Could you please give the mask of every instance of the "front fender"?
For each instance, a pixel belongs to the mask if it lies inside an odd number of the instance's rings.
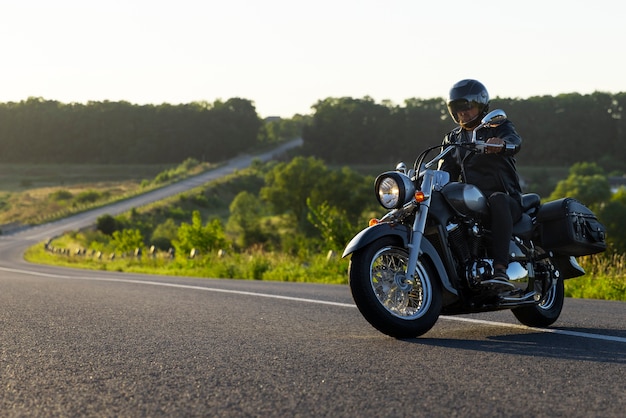
[[[364,247],[374,241],[384,236],[390,236],[388,235],[398,236],[402,241],[405,248],[408,246],[410,232],[409,228],[401,224],[380,223],[362,230],[348,243],[343,253],[342,258],[344,258],[354,252]]]
[[[401,224],[380,223],[369,227],[363,230],[354,237],[347,245],[341,258],[343,258],[384,236],[396,236],[401,240],[404,248],[408,248],[410,233],[409,228]],[[422,254],[429,258],[445,290],[457,296],[458,292],[454,287],[451,282],[444,265],[439,254],[434,247],[428,240],[424,238],[421,243],[421,250]]]

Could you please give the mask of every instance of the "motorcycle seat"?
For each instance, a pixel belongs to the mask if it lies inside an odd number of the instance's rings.
[[[539,207],[540,206],[540,202],[541,200],[539,195],[535,193],[528,193],[522,195],[521,202],[523,211],[526,212],[530,211],[531,209],[535,209]]]

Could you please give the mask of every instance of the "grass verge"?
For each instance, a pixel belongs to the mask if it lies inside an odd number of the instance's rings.
[[[177,256],[172,258],[166,252],[147,253],[140,257],[118,254],[113,257],[93,251],[86,252],[68,249],[62,253],[53,253],[46,250],[42,243],[29,248],[25,254],[25,259],[29,262],[95,270],[211,278],[222,278],[334,284],[347,284],[348,259],[342,259],[333,254],[317,254],[304,259],[286,254],[253,250],[240,253],[213,253],[191,258]],[[626,301],[626,275],[623,268],[626,255],[617,255],[612,257],[582,257],[579,261],[587,273],[585,276],[565,281],[566,297]]]
[[[583,276],[565,281],[565,293],[567,297],[610,300],[626,301],[626,254],[600,254],[591,256],[581,257],[578,260],[579,264],[584,268],[587,274]]]
[[[313,255],[305,259],[280,253],[253,250],[240,253],[214,253],[190,258],[182,256],[171,257],[165,252],[145,253],[141,256],[124,254],[106,255],[93,251],[68,250],[61,252],[51,252],[45,249],[45,245],[41,243],[31,247],[25,252],[25,260],[34,263],[94,270],[210,278],[221,278],[333,284],[347,284],[347,270],[349,260],[330,255]]]

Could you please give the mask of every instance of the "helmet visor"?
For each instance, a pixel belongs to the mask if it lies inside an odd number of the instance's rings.
[[[461,99],[450,102],[448,105],[449,110],[452,116],[455,116],[460,112],[469,110],[477,104],[474,103],[464,99]]]

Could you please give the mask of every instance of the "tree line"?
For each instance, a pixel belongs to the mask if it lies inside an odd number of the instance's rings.
[[[66,104],[40,98],[32,98],[19,102],[0,103],[0,163],[179,163],[189,158],[205,161],[220,161],[263,143],[302,136],[304,140],[304,154],[320,158],[331,164],[390,164],[400,160],[411,162],[422,149],[440,142],[444,134],[455,126],[449,116],[443,99],[407,99],[401,106],[385,101],[378,103],[369,97],[361,98],[325,98],[312,106],[312,115],[295,115],[290,119],[260,120],[252,101],[240,98],[175,105],[137,105],[126,102],[95,102]],[[612,94],[598,92],[586,95],[576,93],[520,99],[493,99],[490,108],[503,108],[525,141],[517,162],[522,165],[555,165],[566,167],[581,161],[597,163],[609,172],[616,171],[623,172],[626,158],[626,120],[624,113],[625,93]]]
[[[237,98],[212,103],[200,102],[178,105],[136,105],[125,102],[90,102],[86,104],[72,103],[68,104],[37,98],[30,98],[24,101],[0,104],[0,163],[110,163],[125,164],[179,163],[189,158],[214,162],[229,158],[244,150],[255,146],[262,138],[263,121],[259,118],[251,101]]]
[[[320,158],[330,163],[350,164],[412,162],[419,152],[429,146],[437,145],[446,133],[455,127],[443,99],[408,99],[402,106],[386,102],[378,103],[369,97],[357,98],[343,97],[320,100],[313,106],[314,114],[311,122],[304,127],[303,134],[306,154]],[[588,95],[574,93],[555,96],[532,97],[528,99],[493,99],[490,109],[502,108],[513,122],[523,139],[522,151],[516,156],[520,165],[556,165],[566,167],[578,162],[596,162],[608,171],[624,171],[626,156],[626,116],[624,112],[626,93],[613,94],[596,92]]]

